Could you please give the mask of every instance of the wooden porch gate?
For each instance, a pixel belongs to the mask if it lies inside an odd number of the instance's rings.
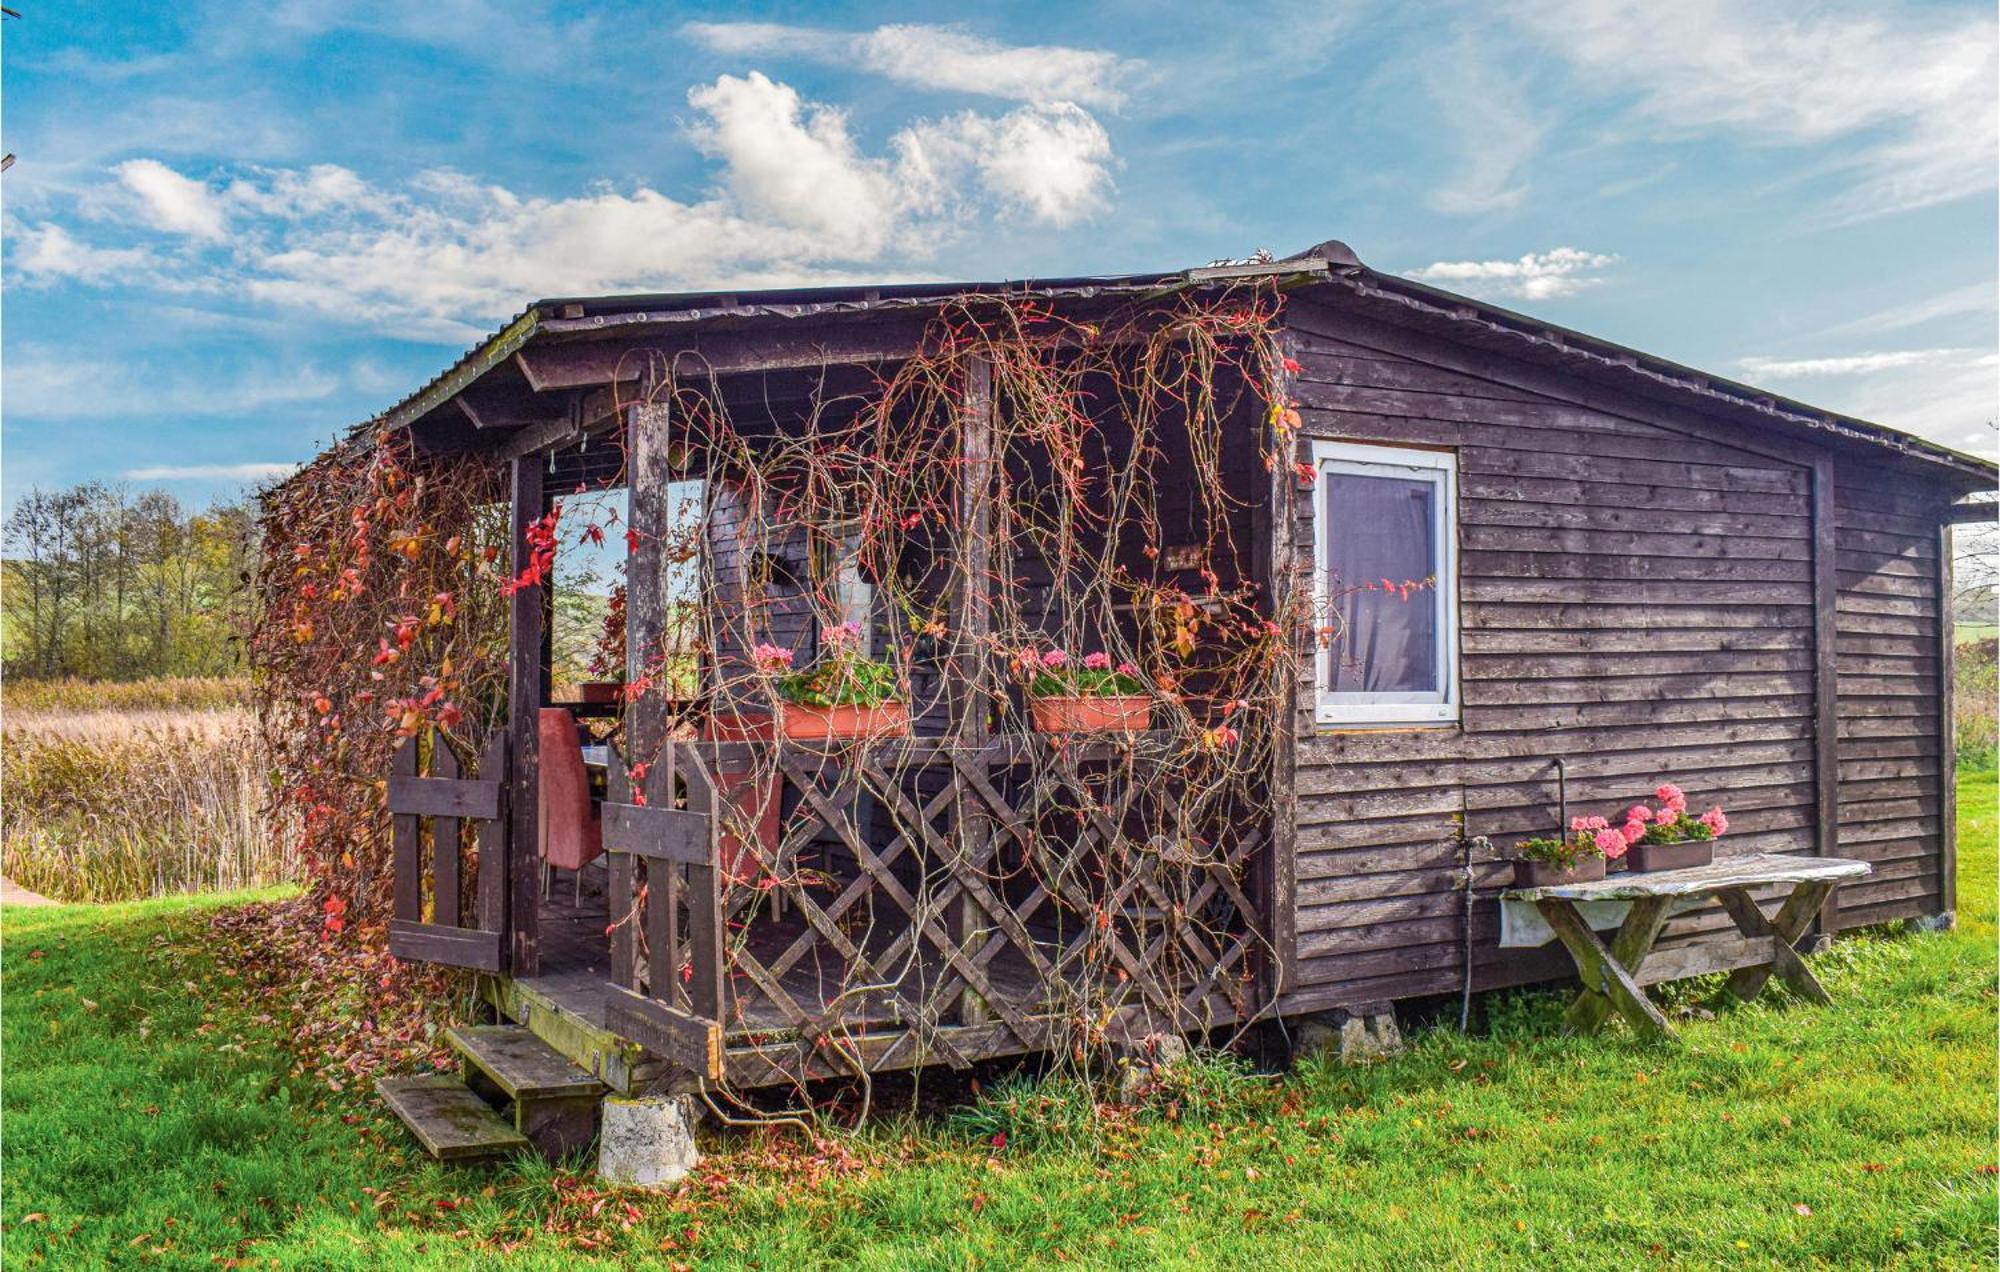
[[[442,735],[433,735],[429,774],[419,773],[419,739],[406,739],[394,752],[386,797],[392,823],[393,907],[388,946],[395,957],[461,966],[497,973],[503,970],[508,870],[507,786],[508,744],[505,729],[495,729],[483,747],[476,778],[464,778],[462,764]],[[476,843],[476,897],[468,898],[463,890],[466,834]]]
[[[611,931],[611,984],[606,1003],[606,1025],[700,1076],[716,1081],[724,1077],[722,1028],[723,962],[721,907],[708,785],[699,773],[685,773],[685,807],[675,807],[680,798],[672,760],[641,771],[637,782],[614,746],[611,751],[602,822]]]

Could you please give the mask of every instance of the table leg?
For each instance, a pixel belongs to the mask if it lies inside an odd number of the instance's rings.
[[[1642,1038],[1676,1040],[1678,1036],[1617,957],[1607,948],[1569,900],[1545,898],[1534,903],[1571,955],[1586,989],[1600,991],[1628,1020]]]
[[[1834,885],[1829,882],[1799,882],[1774,919],[1767,920],[1745,888],[1718,890],[1718,900],[1730,914],[1740,932],[1753,941],[1768,940],[1772,954],[1767,962],[1738,969],[1729,979],[1724,993],[1743,1001],[1753,1000],[1773,973],[1800,997],[1826,1006],[1832,1000],[1796,952],[1795,945],[1824,904]]]
[[[1669,897],[1649,897],[1635,900],[1610,945],[1610,956],[1635,976],[1656,941],[1667,917]],[[1613,1007],[1611,1000],[1601,991],[1587,987],[1566,1012],[1565,1023],[1573,1032],[1593,1033],[1600,1029]]]

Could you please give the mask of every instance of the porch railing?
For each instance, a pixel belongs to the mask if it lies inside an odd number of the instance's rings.
[[[622,1020],[651,1030],[633,1036],[718,1077],[727,1068],[716,1046],[727,1035],[748,1077],[812,1076],[1036,1050],[1095,1035],[1177,1032],[1251,1018],[1263,1003],[1265,925],[1251,871],[1268,833],[1267,817],[1249,810],[1196,827],[1177,820],[1177,771],[1165,742],[1143,734],[1096,742],[1006,735],[974,743],[919,739],[830,744],[678,742],[647,775],[644,807],[607,805],[606,844],[612,858],[613,965]]]

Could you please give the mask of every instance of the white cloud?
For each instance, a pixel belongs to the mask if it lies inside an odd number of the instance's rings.
[[[726,75],[689,93],[688,102],[710,118],[691,133],[704,152],[724,161],[727,186],[744,212],[777,225],[825,237],[830,256],[867,258],[881,254],[894,232],[904,192],[886,162],[865,160],[849,135],[843,114],[834,108],[804,103],[794,90],[753,71],[746,79]]]
[[[1004,205],[1026,211],[1033,220],[1060,225],[1084,219],[1105,206],[1112,185],[1106,166],[1111,157],[1110,138],[1089,114],[1069,103],[1022,107],[996,118],[965,112],[934,124],[922,124],[906,132],[905,157],[927,173],[944,174],[938,179],[948,181],[952,172],[962,168],[975,171],[983,187]]]
[[[1817,404],[1911,432],[1954,448],[1994,456],[1995,436],[1991,424],[2000,417],[2000,358],[1990,354],[1952,364],[1907,366],[1849,379],[1828,381],[1829,394]]]
[[[249,462],[228,464],[159,465],[133,468],[122,473],[123,479],[137,481],[218,480],[254,482],[284,477],[297,470],[297,463],[270,463]]]
[[[125,360],[94,360],[35,344],[11,351],[5,368],[4,405],[9,419],[119,419],[174,415],[204,417],[249,413],[273,407],[327,399],[343,386],[340,378],[309,364],[297,367],[253,366],[215,375],[176,366],[161,367]]]
[[[926,89],[969,93],[1037,103],[1063,102],[1115,108],[1125,100],[1127,84],[1141,72],[1142,64],[1107,52],[1058,46],[1010,46],[951,27],[912,24],[886,25],[861,34],[768,23],[689,23],[682,26],[681,33],[720,53],[787,55],[862,69],[899,83]]]
[[[221,239],[227,230],[223,202],[203,183],[191,179],[152,159],[136,159],[119,164],[115,170],[125,188],[137,196],[145,219],[159,229],[208,240]]]
[[[247,169],[214,190],[152,160],[143,161],[146,188],[183,196],[173,220],[156,203],[126,206],[99,198],[96,216],[119,243],[82,243],[52,219],[19,228],[11,248],[12,267],[25,281],[110,284],[144,264],[153,286],[308,311],[418,339],[468,342],[537,296],[855,281],[863,267],[875,282],[922,259],[982,215],[1014,215],[1044,225],[1070,225],[1103,208],[1111,188],[1109,138],[1088,114],[1069,104],[1027,105],[997,116],[968,112],[904,127],[874,156],[860,150],[842,114],[756,72],[694,88],[688,101],[702,116],[689,130],[693,142],[720,165],[718,189],[688,202],[643,186],[625,193],[605,186],[561,198],[528,197],[448,171],[429,171],[396,188],[373,186],[345,168]],[[218,240],[195,232],[204,223],[193,209],[208,209],[229,232]],[[145,239],[147,228],[168,231],[171,237]]]
[[[2000,280],[1988,279],[1884,310],[1827,329],[1819,334],[1825,336],[1844,334],[1901,330],[1940,319],[1970,315],[1993,315],[2000,306]]]
[[[1536,300],[1566,296],[1602,281],[1595,273],[1617,262],[1618,256],[1585,251],[1571,247],[1558,247],[1542,253],[1528,253],[1516,260],[1440,261],[1404,274],[1412,279],[1491,297],[1514,297]]]
[[[1527,194],[1527,183],[1520,170],[1540,146],[1548,125],[1530,108],[1516,82],[1481,51],[1482,41],[1463,35],[1449,53],[1427,50],[1416,70],[1426,90],[1449,123],[1442,132],[1460,152],[1458,173],[1428,196],[1430,205],[1451,214],[1476,214],[1518,206]]]
[[[72,279],[96,286],[131,279],[151,271],[155,261],[150,252],[139,248],[99,248],[79,241],[60,225],[50,224],[10,228],[13,267],[30,283]]]
[[[1926,349],[1872,352],[1812,358],[1784,359],[1751,356],[1740,359],[1739,364],[1749,375],[1770,379],[1822,376],[1852,376],[1921,365],[1963,364],[1978,354],[1977,350],[1958,348],[1934,348]]]
[[[1829,162],[1849,177],[1850,187],[1825,210],[1834,219],[1854,219],[1917,207],[1991,190],[1995,183],[1994,153],[2000,146],[2000,103],[1995,94],[1996,23],[1990,14],[1839,12],[1797,0],[1748,5],[1729,0],[1516,0],[1511,9],[1526,25],[1606,91],[1637,94],[1637,111],[1661,136],[1684,137],[1731,131],[1760,143],[1803,146],[1839,141],[1843,151]]]

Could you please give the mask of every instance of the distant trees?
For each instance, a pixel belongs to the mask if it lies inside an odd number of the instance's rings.
[[[243,665],[236,636],[247,595],[240,584],[254,548],[254,516],[247,503],[225,504],[192,511],[164,490],[134,493],[122,486],[88,483],[58,491],[32,490],[21,498],[5,522],[5,560],[0,565],[0,645],[7,675],[28,678],[79,677],[121,680],[160,675],[212,675],[233,672]]]

